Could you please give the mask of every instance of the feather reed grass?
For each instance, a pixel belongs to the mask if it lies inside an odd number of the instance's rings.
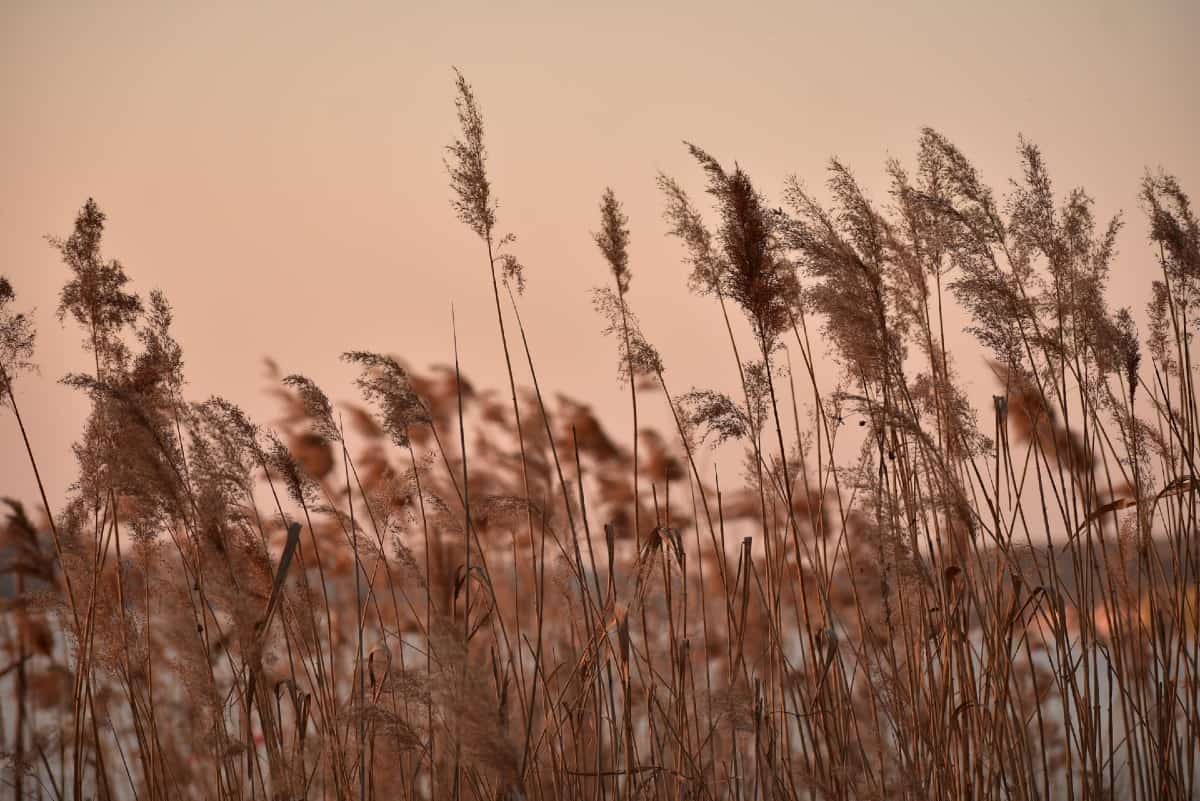
[[[1200,551],[1196,535],[1200,419],[1191,349],[1200,311],[1200,226],[1185,192],[1169,174],[1148,173],[1139,196],[1150,247],[1124,258],[1153,266],[1144,336],[1132,311],[1108,306],[1121,219],[1098,221],[1086,191],[1056,192],[1042,151],[1020,139],[1017,178],[998,196],[956,146],[934,130],[922,131],[913,165],[889,161],[887,198],[874,200],[844,163],[832,160],[820,192],[790,177],[776,205],[745,172],[688,143],[710,210],[692,200],[685,181],[659,174],[666,234],[679,239],[692,291],[711,297],[728,338],[733,395],[702,386],[671,394],[664,359],[642,331],[633,294],[633,231],[649,236],[655,221],[631,222],[611,188],[601,194],[593,303],[612,342],[634,421],[625,446],[583,401],[545,392],[520,306],[526,275],[498,221],[480,105],[470,84],[456,72],[459,135],[445,153],[454,212],[484,246],[508,397],[470,385],[459,362],[417,370],[394,355],[349,350],[362,400],[336,403],[310,379],[271,368],[279,419],[261,426],[224,398],[191,399],[166,297],[131,293],[124,265],[101,254],[105,215],[88,199],[66,239],[50,239],[68,269],[58,316],[80,327],[92,370],[64,378],[92,404],[75,453],[78,477],[66,498],[48,498],[21,409],[23,376],[34,367],[35,332],[10,281],[0,277],[0,392],[39,490],[37,508],[10,499],[0,538],[0,743],[3,783],[19,799],[657,799],[1200,799]],[[998,386],[989,410],[975,410],[958,371],[969,356],[947,331],[950,308],[961,311]],[[699,469],[705,445],[741,449],[744,483]],[[643,428],[647,405],[663,404],[674,430]],[[831,359],[840,375],[823,387],[820,364]]]

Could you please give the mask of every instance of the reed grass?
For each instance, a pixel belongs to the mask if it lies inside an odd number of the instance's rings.
[[[263,427],[224,398],[186,399],[182,350],[171,335],[172,309],[162,294],[133,295],[124,265],[101,254],[105,214],[88,199],[67,239],[51,239],[68,269],[58,316],[80,328],[93,370],[63,380],[91,398],[69,495],[48,498],[21,411],[23,375],[34,366],[35,333],[9,281],[0,277],[0,393],[40,492],[33,509],[11,499],[0,539],[0,742],[5,787],[19,799],[660,799],[1200,799],[1200,550],[1196,534],[1200,416],[1191,348],[1200,306],[1200,226],[1186,194],[1170,174],[1148,173],[1138,195],[1150,248],[1117,258],[1119,220],[1099,221],[1084,190],[1057,194],[1039,148],[1020,140],[1018,177],[998,196],[945,136],[923,130],[914,163],[888,162],[888,199],[873,201],[845,164],[831,160],[822,192],[790,177],[775,202],[743,171],[688,143],[710,210],[690,197],[687,181],[660,174],[665,222],[629,220],[612,189],[600,195],[594,299],[634,420],[627,437],[611,435],[586,402],[546,393],[520,308],[526,274],[498,225],[481,108],[471,84],[455,73],[460,137],[446,149],[453,210],[482,244],[508,382],[506,397],[473,387],[458,364],[419,370],[392,355],[350,351],[362,400],[336,404],[307,377],[274,373],[280,418]],[[660,233],[678,238],[691,290],[714,299],[714,324],[725,328],[736,397],[702,386],[671,394],[664,358],[641,331],[630,240]],[[998,382],[991,409],[973,409],[957,370],[970,355],[946,320],[957,308]],[[1148,273],[1144,333],[1133,310],[1110,308],[1107,280],[1119,263]],[[700,450],[717,444],[743,452],[742,476],[702,475]],[[663,434],[641,425],[647,405],[662,405],[674,428]],[[838,382],[823,387],[818,366],[833,360]]]

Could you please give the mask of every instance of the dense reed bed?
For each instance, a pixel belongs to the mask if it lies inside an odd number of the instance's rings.
[[[461,74],[456,86],[460,136],[446,151],[453,208],[479,244],[480,287],[494,294],[497,359],[503,356],[509,381],[498,393],[472,387],[457,364],[421,371],[392,355],[350,351],[361,399],[335,404],[306,376],[275,373],[280,419],[260,426],[227,399],[194,397],[162,294],[133,295],[123,265],[102,255],[103,212],[89,199],[66,238],[52,240],[67,268],[58,316],[81,331],[93,369],[62,379],[91,398],[70,496],[9,501],[1,540],[0,725],[4,788],[16,799],[738,799],[1200,799],[1200,722],[1197,509],[1200,416],[1191,351],[1200,301],[1200,227],[1183,191],[1169,175],[1148,174],[1139,194],[1149,246],[1121,255],[1122,266],[1146,272],[1148,310],[1111,309],[1105,290],[1121,221],[1099,222],[1084,191],[1056,194],[1038,148],[1021,140],[1018,175],[1005,194],[993,193],[957,147],[933,130],[922,132],[914,164],[890,163],[887,202],[871,201],[845,165],[832,160],[821,197],[791,178],[782,198],[768,200],[744,170],[689,144],[696,174],[659,177],[665,219],[630,222],[612,191],[598,192],[596,307],[632,411],[632,431],[608,432],[586,403],[552,394],[520,315],[525,273],[497,216],[479,103]],[[631,229],[677,237],[693,291],[712,297],[713,323],[729,331],[729,352],[712,360],[736,379],[737,393],[670,386],[666,362],[639,328],[636,271],[628,247]],[[34,365],[34,331],[7,279],[0,282],[0,399],[27,448],[17,455],[37,477],[41,454],[21,422],[22,376]],[[956,360],[988,358],[998,386],[991,409],[973,409],[956,374]],[[697,456],[715,443],[744,453],[740,472],[706,473]],[[965,312],[977,349],[947,346],[949,308]],[[652,406],[674,423],[662,432],[642,427],[638,413]],[[837,362],[838,383],[822,387],[817,363]]]

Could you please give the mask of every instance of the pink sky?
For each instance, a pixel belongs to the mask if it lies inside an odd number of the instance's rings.
[[[160,286],[174,304],[194,399],[222,393],[264,420],[275,410],[261,392],[261,357],[315,377],[336,398],[352,397],[351,373],[336,360],[347,349],[391,351],[418,365],[450,358],[449,305],[456,307],[464,369],[476,382],[500,387],[504,376],[482,246],[453,216],[441,156],[455,132],[451,65],[459,66],[475,86],[484,111],[501,231],[514,231],[530,285],[522,305],[544,385],[592,400],[618,433],[628,430],[625,396],[615,383],[614,344],[601,338],[587,290],[608,278],[591,238],[601,191],[610,184],[625,203],[632,232],[632,303],[666,360],[673,389],[728,385],[734,374],[715,306],[687,295],[678,245],[666,237],[654,175],[664,169],[700,195],[701,183],[679,140],[693,140],[722,160],[738,159],[773,197],[791,172],[818,186],[831,154],[850,164],[878,201],[887,200],[883,161],[891,155],[911,163],[920,126],[932,124],[964,149],[998,190],[1015,171],[1018,132],[1042,146],[1060,191],[1084,184],[1104,217],[1122,208],[1128,217],[1113,281],[1113,303],[1144,308],[1152,262],[1135,196],[1145,167],[1163,165],[1200,197],[1199,7],[1191,3],[788,3],[756,6],[699,3],[651,10],[635,4],[586,9],[563,3],[482,4],[296,3],[95,4],[7,0],[0,11],[0,271],[13,281],[22,307],[36,307],[41,374],[24,378],[17,388],[53,499],[61,496],[73,473],[68,447],[78,434],[85,402],[55,381],[66,372],[87,367],[76,328],[60,327],[53,313],[66,272],[42,236],[68,233],[77,208],[92,195],[109,215],[105,252],[123,261],[141,293]],[[10,415],[0,416],[0,493],[33,500],[33,484]],[[985,399],[991,387],[969,347],[959,362]]]

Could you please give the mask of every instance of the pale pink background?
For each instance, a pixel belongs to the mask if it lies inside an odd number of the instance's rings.
[[[267,420],[275,409],[262,393],[261,356],[310,374],[339,399],[352,396],[351,374],[335,357],[348,348],[387,350],[419,364],[450,358],[450,304],[456,304],[464,368],[477,382],[499,386],[504,379],[481,246],[452,216],[440,149],[455,135],[451,65],[460,66],[475,86],[484,110],[501,230],[515,232],[531,285],[523,303],[543,383],[595,402],[618,433],[628,429],[625,395],[615,384],[614,344],[601,338],[586,290],[608,278],[590,237],[602,188],[612,185],[632,218],[632,304],[665,357],[676,392],[694,385],[728,387],[733,370],[713,303],[687,296],[677,244],[665,238],[655,171],[673,173],[700,195],[701,184],[679,141],[693,140],[723,160],[738,159],[773,197],[789,172],[818,185],[830,154],[847,161],[878,200],[885,200],[884,161],[890,154],[911,163],[920,126],[934,125],[961,146],[998,188],[1016,171],[1016,136],[1021,131],[1042,146],[1060,190],[1082,183],[1096,196],[1100,215],[1127,211],[1113,296],[1143,312],[1152,264],[1135,198],[1143,168],[1162,164],[1200,197],[1199,7],[1194,3],[698,3],[648,10],[642,4],[492,3],[77,3],[3,0],[0,19],[0,270],[12,279],[23,306],[36,306],[42,371],[17,386],[53,498],[61,497],[74,469],[68,452],[85,408],[81,398],[54,383],[64,372],[88,366],[74,326],[60,327],[53,313],[66,272],[41,236],[68,233],[77,208],[92,194],[110,216],[105,250],[125,263],[139,291],[161,286],[174,304],[194,399],[222,393]],[[33,486],[10,415],[0,416],[0,492],[33,501]],[[978,353],[958,346],[960,365],[985,400],[991,390]]]

